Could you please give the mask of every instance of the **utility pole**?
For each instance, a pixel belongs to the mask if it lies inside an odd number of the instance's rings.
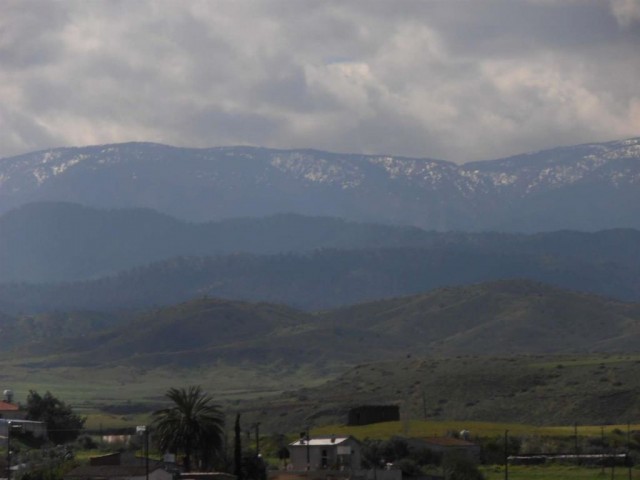
[[[259,430],[260,422],[256,422],[254,426],[255,426],[256,447],[256,455],[259,455],[260,453],[260,443]]]
[[[576,464],[579,465],[580,463],[578,453],[578,429],[577,431],[578,424],[576,421],[574,424],[574,452],[576,460]]]
[[[11,480],[11,447],[10,443],[11,433],[11,428],[12,422],[8,420],[7,425],[7,480]]]
[[[505,430],[504,437],[504,465],[505,469],[504,472],[504,476],[505,480],[508,480],[508,436],[509,430]]]
[[[627,425],[627,450],[625,460],[627,464],[628,470],[628,480],[632,480],[631,458],[630,455],[630,422],[628,422]]]
[[[603,476],[605,473],[605,454],[604,433],[604,426],[601,426],[601,442],[602,456],[601,460],[602,464],[601,473]]]
[[[136,434],[144,436],[144,445],[145,467],[145,476],[146,480],[149,480],[149,431],[148,426],[145,425],[141,426],[136,426]]]
[[[307,471],[310,471],[310,436],[309,427],[307,427],[306,434],[306,453],[307,467]]]
[[[423,419],[426,420],[427,420],[427,413],[426,400],[426,396],[424,390],[422,392],[422,399],[423,415]]]

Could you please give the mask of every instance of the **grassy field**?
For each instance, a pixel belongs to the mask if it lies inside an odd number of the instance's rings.
[[[393,362],[363,364],[338,375],[326,366],[322,371],[311,365],[299,367],[276,363],[261,365],[230,365],[220,362],[195,368],[144,368],[140,366],[108,365],[92,368],[56,366],[42,369],[35,363],[3,362],[2,386],[13,390],[17,401],[24,403],[30,390],[49,391],[88,418],[87,426],[92,429],[120,427],[148,423],[148,414],[165,403],[164,394],[169,388],[200,385],[220,403],[229,417],[241,412],[244,423],[261,422],[264,432],[286,434],[310,426],[320,433],[351,433],[360,438],[387,438],[391,436],[431,436],[469,430],[472,436],[499,436],[507,430],[514,436],[569,436],[574,434],[574,421],[578,422],[578,436],[599,436],[601,427],[626,431],[626,420],[640,420],[640,382],[639,357],[631,355],[575,355],[560,357],[543,356],[503,358],[475,357],[437,358],[409,357]],[[349,407],[372,404],[394,404],[400,407],[402,422],[354,428],[343,425]]]
[[[507,430],[510,435],[519,437],[528,436],[574,437],[574,426],[537,426],[521,424],[463,421],[422,421],[414,420],[410,421],[389,422],[360,426],[330,425],[312,429],[312,433],[318,435],[352,435],[359,439],[388,439],[394,436],[421,437],[442,436],[465,429],[469,431],[472,437],[492,437],[504,435]],[[578,436],[600,436],[602,426],[596,425],[578,426]],[[615,429],[626,431],[628,425],[607,425],[604,433],[609,433]],[[629,426],[632,430],[640,430],[640,424],[633,424]]]
[[[212,365],[205,368],[192,368],[188,369],[170,368],[149,369],[124,366],[106,366],[102,368],[66,367],[56,367],[43,369],[3,363],[3,371],[0,377],[3,386],[14,391],[15,397],[19,402],[24,402],[30,390],[35,390],[41,393],[49,391],[69,404],[86,407],[110,405],[145,404],[153,405],[163,401],[164,394],[169,388],[193,385],[200,385],[220,402],[232,402],[239,399],[248,400],[271,394],[279,393],[283,390],[314,386],[328,379],[318,374],[311,375],[304,369],[297,370],[284,377],[280,370],[268,366],[262,369],[258,367],[246,368],[242,366]]]
[[[150,369],[122,366],[107,366],[99,368],[69,367],[57,367],[42,369],[37,367],[4,363],[0,379],[3,388],[11,388],[18,403],[25,404],[30,390],[34,390],[42,394],[49,391],[72,407],[77,414],[87,417],[86,428],[94,430],[130,427],[148,423],[151,412],[165,403],[164,395],[169,388],[200,385],[222,405],[226,411],[233,413],[238,402],[257,401],[279,394],[284,390],[294,390],[304,387],[313,387],[327,380],[325,376],[310,372],[303,368],[283,373],[283,369],[272,366],[246,368],[218,364],[203,368],[180,369],[176,368],[164,368]]]
[[[631,470],[631,478],[627,468],[618,467],[612,472],[610,468],[605,469],[604,471],[600,468],[589,468],[573,466],[565,466],[552,465],[548,466],[509,466],[508,480],[628,480],[630,479],[635,480],[640,479],[640,470],[636,468]],[[486,480],[505,480],[505,475],[504,468],[501,466],[482,467]]]

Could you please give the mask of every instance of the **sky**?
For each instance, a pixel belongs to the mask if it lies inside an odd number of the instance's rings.
[[[640,136],[640,0],[207,0],[0,0],[0,158],[53,147],[144,141],[188,147],[250,145],[277,148],[309,148],[348,153],[384,154],[443,159],[459,163],[495,158],[552,147]]]

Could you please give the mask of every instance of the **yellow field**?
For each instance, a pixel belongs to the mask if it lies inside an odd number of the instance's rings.
[[[640,479],[640,470],[636,469],[631,469],[631,478],[627,468],[618,467],[613,471],[613,476],[610,468],[605,469],[604,471],[600,468],[590,468],[570,466],[549,465],[551,466],[509,466],[509,480],[630,480],[636,480]],[[504,480],[505,476],[503,466],[498,467],[486,467],[481,469],[485,476],[486,480]]]
[[[502,435],[508,430],[510,435],[517,436],[574,436],[574,426],[537,426],[521,424],[460,421],[426,421],[412,420],[408,421],[387,422],[361,426],[354,426],[332,425],[324,427],[315,428],[311,431],[315,435],[352,435],[357,438],[362,439],[368,438],[375,439],[388,439],[394,436],[417,437],[444,436],[453,432],[458,432],[464,429],[469,431],[472,437],[490,437]],[[593,436],[601,435],[601,425],[577,425],[578,435]],[[605,432],[610,432],[616,428],[623,431],[627,431],[627,424],[623,425],[605,425]],[[640,425],[634,424],[629,426],[633,430],[640,429]]]

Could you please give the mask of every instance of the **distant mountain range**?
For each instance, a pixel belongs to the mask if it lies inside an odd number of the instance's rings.
[[[440,241],[438,234],[413,227],[399,227],[356,223],[328,217],[307,217],[291,214],[281,214],[264,218],[247,218],[197,224],[185,222],[149,209],[124,209],[104,210],[69,203],[41,202],[26,205],[0,216],[0,282],[36,282],[71,281],[93,278],[179,256],[203,256],[224,255],[238,252],[261,254],[305,252],[323,248],[368,248],[398,246],[426,246]]]
[[[155,144],[137,143],[46,150],[0,160],[0,213],[37,201],[64,201],[105,208],[151,208],[183,220],[204,221],[250,216],[258,217],[285,212],[314,216],[328,216],[367,222],[408,225],[437,230],[536,232],[562,229],[595,230],[622,227],[640,228],[640,138],[558,148],[501,159],[460,165],[444,161],[380,155],[350,155],[308,150],[277,150],[247,147],[226,147],[203,149],[178,148]]]
[[[530,234],[428,232],[418,228],[364,224],[323,217],[306,217],[290,214],[257,219],[241,219],[201,224],[186,223],[149,210],[101,210],[65,203],[43,203],[24,206],[0,217],[0,310],[8,313],[77,310],[110,311],[168,305],[206,295],[219,298],[280,303],[312,311],[379,299],[418,293],[435,288],[504,279],[527,278],[570,289],[596,293],[624,300],[640,301],[640,232],[628,228],[590,233],[565,231]]]

